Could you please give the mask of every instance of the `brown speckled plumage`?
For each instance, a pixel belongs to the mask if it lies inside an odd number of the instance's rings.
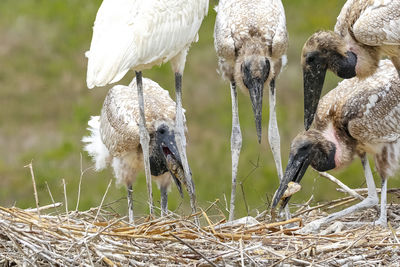
[[[350,162],[356,154],[370,153],[375,155],[378,169],[383,177],[393,175],[398,166],[399,153],[400,125],[400,80],[391,62],[387,60],[382,60],[376,73],[365,79],[354,78],[342,81],[336,88],[328,93],[320,100],[317,111],[313,127],[322,132],[326,132],[329,126],[332,125],[338,141],[341,145],[341,163],[346,164]]]
[[[123,86],[114,86],[108,93],[104,102],[101,114],[101,122],[100,131],[102,140],[109,150],[111,155],[116,156],[140,147],[139,125],[140,117],[138,105],[138,97],[136,91],[136,82],[132,82],[131,87]],[[143,78],[144,107],[146,122],[146,126],[150,134],[155,131],[157,122],[162,121],[168,122],[170,125],[174,125],[175,115],[175,103],[170,97],[168,91],[164,90],[156,83],[149,79]]]
[[[300,182],[309,166],[319,171],[326,171],[345,166],[351,162],[356,155],[360,156],[364,171],[368,192],[368,196],[360,202],[343,210],[334,213],[307,224],[300,232],[304,233],[315,232],[323,225],[341,218],[358,210],[376,206],[379,202],[374,180],[368,161],[367,154],[373,155],[375,162],[375,166],[382,179],[380,210],[379,218],[373,225],[387,226],[387,178],[394,175],[399,168],[400,156],[400,99],[400,80],[392,63],[388,60],[382,60],[379,65],[377,70],[372,76],[362,79],[357,77],[342,81],[339,85],[324,96],[319,102],[312,128],[297,135],[292,142],[288,163],[282,180],[272,202],[272,210],[277,206],[286,189],[289,182]],[[282,202],[283,208],[287,205],[289,198],[285,198]]]
[[[356,73],[357,77],[367,77],[373,74],[377,67],[381,57],[385,55],[389,57],[400,74],[400,0],[348,0],[343,7],[338,17],[335,27],[335,32],[327,32],[323,31],[317,32],[305,43],[302,54],[302,62],[304,65],[304,58],[309,52],[316,51],[321,51],[325,49],[338,52],[343,56],[345,56],[344,52],[351,51],[357,55],[357,60]],[[326,35],[330,35],[328,39]]]
[[[268,139],[277,169],[278,177],[282,178],[282,168],[280,152],[280,139],[276,116],[276,101],[275,82],[282,68],[286,63],[286,52],[288,45],[288,35],[284,10],[281,0],[220,0],[216,9],[217,13],[214,32],[214,43],[218,58],[219,68],[223,77],[229,80],[231,89],[232,109],[231,157],[232,161],[232,184],[229,220],[233,220],[234,214],[237,170],[242,142],[238,111],[237,92],[237,87],[250,96],[255,120],[258,142],[261,143],[262,133],[262,104],[265,85],[269,86],[269,100],[270,116],[268,128]]]
[[[286,52],[288,45],[288,36],[286,28],[286,22],[284,10],[280,0],[259,1],[249,0],[238,1],[226,0],[221,0],[216,8],[218,13],[215,25],[214,42],[218,57],[220,69],[224,77],[231,81],[235,80],[242,89],[245,88],[240,78],[235,73],[239,72],[238,68],[246,56],[255,55],[266,57],[271,61],[273,74],[269,77],[274,77],[278,75],[280,71],[282,63],[282,57]]]

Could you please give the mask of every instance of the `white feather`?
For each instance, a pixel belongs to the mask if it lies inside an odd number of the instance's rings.
[[[92,116],[88,123],[89,127],[87,128],[90,132],[90,136],[86,136],[82,138],[82,142],[85,143],[84,150],[87,151],[92,158],[95,163],[95,167],[96,171],[102,170],[107,167],[107,163],[110,161],[110,155],[109,151],[102,141],[100,134],[100,116]]]
[[[87,55],[88,61],[87,84],[89,88],[119,81],[129,69],[142,70],[171,60],[181,52],[189,47],[191,43],[197,39],[197,34],[202,21],[208,10],[208,0],[203,0],[104,0],[98,11],[94,25],[91,45]]]

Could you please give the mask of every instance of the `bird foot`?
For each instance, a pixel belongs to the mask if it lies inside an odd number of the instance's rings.
[[[380,218],[374,222],[373,225],[376,226],[382,227],[385,228],[387,227],[387,222],[386,218]]]
[[[319,234],[323,235],[327,235],[329,234],[341,232],[345,226],[345,224],[344,223],[340,221],[337,221],[331,225],[324,230]]]
[[[296,233],[301,234],[316,234],[324,222],[320,220],[316,220],[309,223],[302,228],[297,231],[296,232]]]

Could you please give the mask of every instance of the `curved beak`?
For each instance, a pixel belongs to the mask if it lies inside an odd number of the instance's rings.
[[[252,107],[254,115],[257,134],[259,144],[260,142],[261,144],[262,126],[262,107],[263,93],[263,89],[264,85],[262,81],[258,79],[254,79],[251,87],[249,87],[249,92],[252,105]]]
[[[171,174],[181,196],[183,199],[182,184],[187,188],[187,185],[180,156],[175,139],[174,132],[172,131],[166,134],[162,137],[161,144],[162,151],[165,158],[167,168]]]
[[[284,194],[288,187],[288,184],[291,182],[299,183],[304,175],[311,161],[310,159],[309,150],[300,150],[295,153],[291,153],[289,157],[289,161],[287,166],[283,177],[280,183],[278,190],[275,192],[272,203],[271,212],[274,211],[279,202],[283,198]],[[280,208],[281,211],[286,206],[290,199],[290,195],[289,197],[284,198]]]
[[[327,69],[327,67],[323,65],[316,63],[317,64],[310,63],[303,67],[304,96],[304,122],[305,130],[309,129],[313,121],[321,94],[322,90]]]

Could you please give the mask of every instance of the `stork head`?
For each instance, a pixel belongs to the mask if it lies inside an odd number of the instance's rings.
[[[150,164],[151,174],[154,176],[158,176],[166,172],[170,172],[177,187],[181,196],[183,197],[182,186],[182,182],[187,188],[187,184],[185,178],[180,155],[178,151],[177,145],[175,139],[175,134],[172,126],[165,122],[163,122],[156,126],[155,132],[151,134],[150,147]]]
[[[345,42],[339,34],[331,31],[320,31],[315,33],[308,39],[303,48],[302,52],[301,61],[303,69],[304,93],[304,119],[305,129],[308,130],[313,120],[316,111],[323,86],[327,69],[331,70],[338,76],[345,79],[351,78],[356,76],[357,55],[353,52],[348,50]]]
[[[244,55],[240,56],[236,65],[235,79],[239,84],[242,88],[247,89],[251,99],[252,107],[254,114],[256,129],[259,143],[261,142],[262,124],[262,108],[263,92],[264,86],[268,79],[271,71],[271,67],[269,59],[257,51],[253,53],[250,51],[245,51]]]
[[[292,142],[290,152],[288,164],[287,166],[279,187],[274,196],[271,210],[275,209],[285,192],[290,182],[299,183],[310,164],[315,169],[319,171],[327,171],[335,168],[335,158],[336,148],[335,144],[327,140],[320,131],[312,129],[310,131],[303,132],[296,136]],[[281,209],[285,207],[291,197],[288,197],[282,200]]]

